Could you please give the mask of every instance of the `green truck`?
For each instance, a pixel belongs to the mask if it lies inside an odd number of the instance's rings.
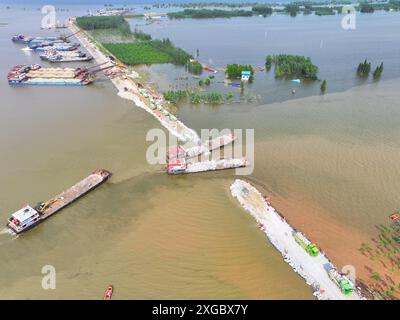
[[[303,234],[297,231],[294,231],[293,234],[294,238],[298,244],[306,250],[310,255],[314,257],[318,256],[319,252],[319,250],[317,246],[309,241]]]
[[[331,264],[327,263],[328,264],[324,264],[324,267],[332,281],[339,287],[343,294],[347,295],[351,295],[354,289],[354,285],[346,276],[339,273]]]

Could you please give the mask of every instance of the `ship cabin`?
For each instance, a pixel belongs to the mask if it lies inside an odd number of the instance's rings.
[[[31,226],[37,222],[40,218],[40,213],[30,206],[25,206],[25,207],[14,213],[12,215],[9,219],[9,221],[8,225],[11,229],[17,233],[18,233]]]
[[[169,148],[168,157],[169,160],[173,159],[177,159],[186,158],[186,153],[185,149],[181,146],[174,146]]]
[[[167,167],[167,173],[170,174],[181,174],[186,172],[187,165],[186,160],[185,158],[176,158],[169,161]]]

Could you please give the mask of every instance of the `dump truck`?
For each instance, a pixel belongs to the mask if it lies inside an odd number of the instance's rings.
[[[303,234],[297,231],[294,231],[293,234],[294,238],[298,244],[306,250],[310,255],[314,257],[318,256],[319,252],[319,250],[317,246],[309,241]]]

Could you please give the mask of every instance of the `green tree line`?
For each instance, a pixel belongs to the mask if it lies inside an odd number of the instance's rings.
[[[295,55],[280,54],[278,55],[268,55],[266,58],[266,69],[269,70],[274,63],[275,67],[275,78],[290,77],[298,77],[304,79],[316,80],[318,79],[317,75],[319,68],[313,64],[310,58],[305,56]]]

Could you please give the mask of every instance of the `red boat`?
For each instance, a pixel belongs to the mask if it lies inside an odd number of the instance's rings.
[[[390,214],[390,218],[393,220],[395,220],[400,219],[400,213],[395,213],[391,215]]]
[[[111,299],[113,292],[113,287],[111,284],[106,290],[104,294],[104,300],[111,300]]]
[[[217,70],[213,69],[206,65],[202,65],[203,69],[208,72],[211,73],[217,73]]]

